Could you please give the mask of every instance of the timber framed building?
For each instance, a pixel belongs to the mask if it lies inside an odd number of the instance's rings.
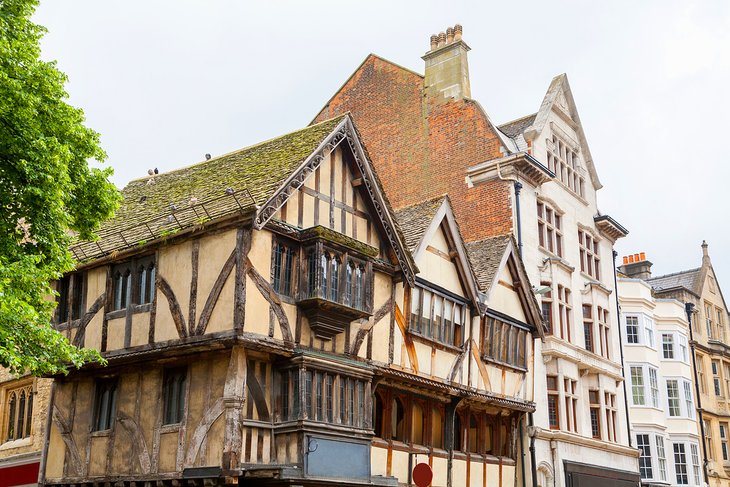
[[[546,404],[529,417],[533,425],[521,440],[535,449],[528,459],[528,485],[545,487],[560,485],[635,485],[639,482],[638,455],[629,433],[613,260],[613,244],[628,231],[598,209],[597,192],[602,188],[566,75],[555,76],[537,112],[501,126],[494,125],[480,104],[471,98],[467,54],[470,49],[463,39],[461,25],[430,37],[430,49],[423,57],[425,64],[424,76],[370,54],[315,117],[315,122],[348,112],[354,118],[384,186],[397,209],[448,192],[467,247],[512,234],[540,300],[547,331],[545,340],[536,343],[534,392],[537,404]],[[473,476],[466,485],[481,485]]]
[[[464,244],[450,199],[443,194],[392,210],[350,115],[344,114],[281,137],[185,168],[129,182],[119,214],[100,231],[100,241],[76,243],[72,249],[80,263],[67,282],[80,313],[60,326],[74,344],[100,349],[109,366],[89,366],[54,380],[41,482],[47,486],[110,485],[233,485],[243,483],[273,485],[404,485],[416,461],[433,465],[435,486],[513,485],[524,477],[526,415],[535,410],[532,375],[535,339],[542,336],[541,314],[512,236]]]

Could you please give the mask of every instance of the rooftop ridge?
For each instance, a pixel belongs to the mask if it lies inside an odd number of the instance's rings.
[[[702,267],[698,267],[692,269],[681,271],[676,272],[653,277],[652,277],[646,281],[649,281],[656,280],[668,277],[671,277],[683,274],[686,274],[699,271]]]
[[[537,115],[537,111],[536,113],[529,114],[497,125],[498,128],[500,128],[526,119],[531,117],[535,117]]]
[[[128,185],[134,182],[138,182],[165,175],[173,174],[179,171],[186,170],[201,165],[214,162],[220,159],[259,147],[285,137],[289,136],[315,128],[323,124],[330,123],[348,116],[351,112],[347,112],[295,130],[243,147],[210,158],[205,160],[196,162],[152,175],[147,175],[137,178],[132,179],[126,184]]]

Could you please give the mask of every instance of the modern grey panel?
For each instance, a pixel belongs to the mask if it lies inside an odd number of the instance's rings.
[[[359,479],[370,479],[370,443],[365,443],[336,440],[319,437],[308,436],[308,453],[306,459],[306,475],[317,477],[328,477]]]

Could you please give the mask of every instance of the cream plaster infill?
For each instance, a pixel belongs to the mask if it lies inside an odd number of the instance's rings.
[[[621,370],[621,366],[617,363],[588,351],[583,348],[553,336],[546,336],[542,348],[542,353],[544,357],[552,357],[561,358],[577,364],[579,368],[591,372],[602,374],[610,377],[618,382],[624,380]]]

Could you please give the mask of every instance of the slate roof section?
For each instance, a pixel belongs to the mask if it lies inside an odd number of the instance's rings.
[[[700,276],[701,267],[688,270],[651,278],[647,282],[657,291],[679,288],[685,288],[696,293],[696,287],[697,281]]]
[[[306,159],[347,115],[345,114],[294,132],[193,165],[168,172],[131,181],[121,192],[123,200],[115,216],[106,222],[98,232],[99,240],[94,242],[78,242],[71,246],[76,258],[82,262],[101,257],[115,251],[133,247],[195,225],[239,213],[244,214],[255,211],[257,205],[263,204]]]
[[[511,138],[515,138],[517,136],[522,134],[528,127],[532,125],[537,115],[535,112],[534,114],[528,115],[502,125],[498,126],[498,129]]]
[[[420,243],[425,233],[443,202],[447,196],[443,195],[416,204],[398,209],[394,212],[409,251],[414,252]]]
[[[512,237],[511,235],[501,235],[478,241],[465,244],[471,265],[477,280],[479,288],[481,292],[487,292],[490,288],[499,270],[501,261],[507,247]]]

